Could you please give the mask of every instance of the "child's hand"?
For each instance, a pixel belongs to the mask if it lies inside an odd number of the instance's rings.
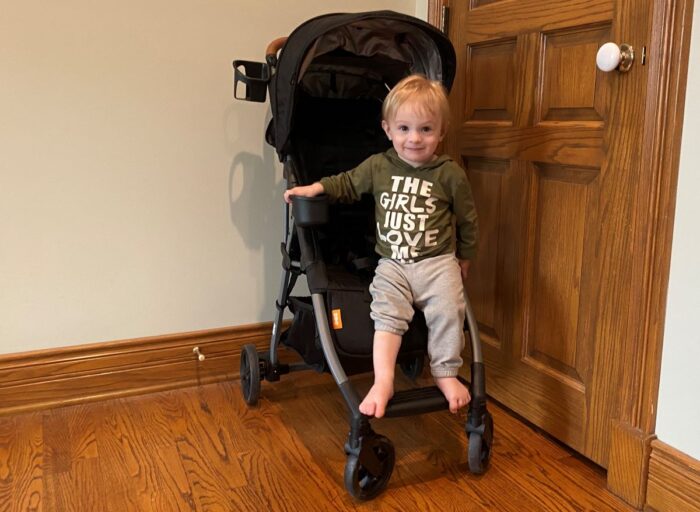
[[[311,185],[305,186],[300,186],[294,187],[284,192],[284,199],[286,203],[292,203],[292,196],[312,197],[324,193],[324,189],[320,182],[316,182]]]
[[[469,269],[471,262],[470,260],[466,260],[458,259],[459,264],[461,272],[462,280],[465,281],[467,280]]]

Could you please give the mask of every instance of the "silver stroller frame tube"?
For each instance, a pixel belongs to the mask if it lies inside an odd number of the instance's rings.
[[[352,417],[357,420],[362,416],[359,410],[360,398],[357,394],[353,386],[350,385],[348,377],[339,360],[332,339],[327,320],[327,314],[323,295],[315,292],[312,296],[312,303],[314,310],[314,314],[323,352],[332,375],[343,395],[350,411]]]
[[[466,290],[464,295],[466,308],[466,318],[470,336],[472,355],[472,359],[473,363],[483,363],[483,359],[478,325]]]

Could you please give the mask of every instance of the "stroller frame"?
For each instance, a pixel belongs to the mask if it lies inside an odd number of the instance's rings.
[[[284,364],[279,361],[278,350],[283,338],[282,328],[285,310],[290,306],[291,295],[298,277],[318,272],[315,266],[320,256],[316,229],[327,222],[328,206],[323,197],[310,198],[294,197],[292,208],[285,204],[285,231],[281,245],[282,269],[270,342],[269,351],[259,353],[253,344],[244,345],[241,355],[240,377],[243,395],[247,404],[255,406],[260,396],[261,381],[275,382],[288,373],[313,369],[319,371],[318,365],[303,363]],[[372,499],[382,492],[388,483],[395,463],[395,453],[391,440],[374,432],[369,418],[359,411],[360,397],[352,384],[338,354],[331,330],[325,293],[317,286],[310,286],[310,296],[317,335],[324,361],[321,369],[330,372],[341,392],[350,414],[350,429],[345,448],[347,458],[344,475],[345,487],[353,497],[363,500]],[[468,462],[471,473],[482,474],[488,467],[493,439],[493,420],[486,407],[485,376],[478,325],[466,292],[466,325],[469,335],[472,356],[470,384],[459,377],[470,388],[471,396],[465,429],[468,440]],[[277,55],[289,38],[278,38],[267,47],[265,63],[234,61],[236,98],[250,101],[265,102],[266,87],[274,80],[278,64]],[[387,11],[369,13],[326,15],[306,21],[288,37],[300,37],[310,31],[314,23],[321,23],[326,31],[328,26],[344,26],[355,20],[381,20],[404,23],[428,33],[439,44],[447,67],[455,56],[452,46],[437,29],[415,18]],[[449,404],[436,385],[396,392],[387,405],[385,417],[396,417],[420,414],[447,409]],[[297,185],[299,164],[286,146],[288,135],[282,127],[271,124],[266,139],[277,147],[280,158],[284,161],[286,185],[290,188]],[[405,376],[414,379],[422,372],[425,353],[415,356],[397,360]],[[447,68],[445,81],[448,89],[454,75],[454,69]],[[292,115],[279,108],[275,111],[273,115]],[[238,96],[239,85],[244,85],[245,96]],[[320,271],[325,280],[325,269]]]

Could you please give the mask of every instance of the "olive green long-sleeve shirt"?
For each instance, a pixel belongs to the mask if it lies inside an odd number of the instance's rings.
[[[353,202],[359,200],[362,194],[368,193],[374,195],[377,233],[376,252],[381,256],[404,262],[414,262],[430,257],[457,252],[456,256],[461,259],[473,259],[476,252],[478,231],[477,216],[470,186],[463,169],[448,156],[444,155],[425,165],[415,168],[400,159],[393,148],[385,152],[371,156],[354,169],[320,180],[326,194],[333,200],[341,202]],[[456,230],[453,235],[453,214]]]

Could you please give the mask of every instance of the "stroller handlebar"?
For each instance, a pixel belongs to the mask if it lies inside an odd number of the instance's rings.
[[[276,57],[279,50],[280,50],[287,40],[287,37],[280,37],[275,39],[269,43],[266,49],[265,54],[266,59],[272,57]]]

